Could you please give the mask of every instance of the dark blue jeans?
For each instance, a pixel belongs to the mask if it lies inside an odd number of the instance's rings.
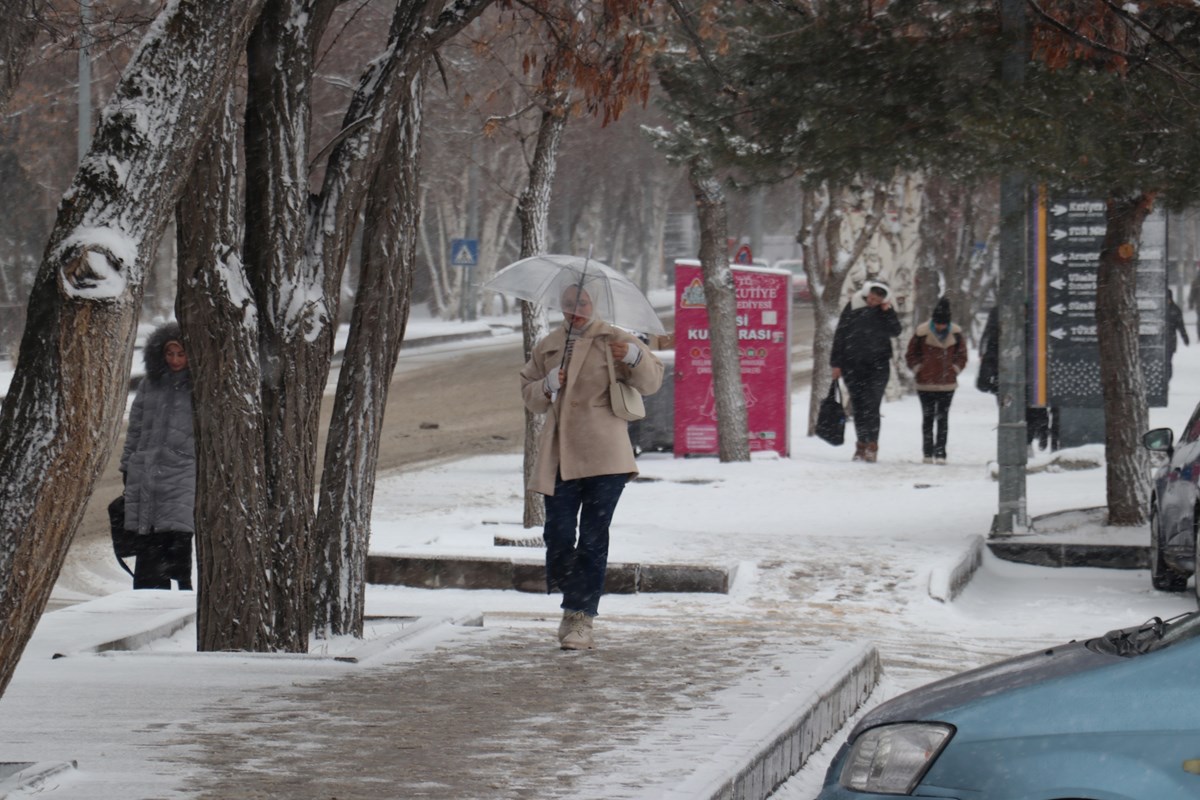
[[[597,616],[598,603],[604,588],[609,544],[609,528],[614,511],[628,478],[627,474],[611,474],[564,481],[560,475],[556,480],[554,495],[545,497],[546,519],[543,536],[546,546],[546,566],[547,592],[561,591],[563,595],[561,608],[567,611],[582,611],[591,616]]]

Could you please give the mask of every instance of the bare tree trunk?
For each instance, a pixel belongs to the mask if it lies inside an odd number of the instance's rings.
[[[547,227],[551,193],[558,155],[567,121],[568,103],[567,92],[548,98],[542,115],[526,188],[520,198],[517,211],[521,230],[521,258],[546,253]],[[533,304],[521,301],[524,359],[530,359],[535,345],[550,331],[545,310]],[[529,485],[533,473],[539,437],[544,425],[544,416],[526,410],[523,467],[525,488]],[[523,524],[526,529],[540,526],[546,522],[543,495],[525,489]]]
[[[124,410],[134,338],[148,264],[193,163],[199,140],[224,100],[231,77],[263,0],[195,0],[169,5],[150,30],[102,116],[91,150],[63,201],[30,299],[28,319],[17,368],[0,417],[0,693],[6,688],[25,645],[43,611],[97,477],[108,460]]]
[[[428,57],[443,43],[467,25],[494,0],[411,0],[395,7],[386,52],[365,71],[345,114],[341,138],[331,151],[320,193],[310,205],[304,252],[293,287],[315,301],[279,304],[278,351],[288,362],[277,394],[287,405],[268,405],[267,426],[279,425],[278,437],[299,467],[285,475],[289,489],[276,496],[312,497],[314,491],[318,412],[330,366],[338,309],[339,291],[361,210],[401,113]],[[292,503],[305,509],[278,509],[288,528],[279,532],[275,568],[289,570],[277,588],[276,633],[292,649],[305,649],[312,626],[311,590],[315,579],[311,571],[313,514],[303,515],[309,504]],[[407,317],[407,294],[404,307],[398,338]],[[271,408],[284,413],[273,420]]]
[[[266,526],[273,539],[270,576],[272,648],[293,653],[307,651],[310,534],[315,520],[314,497],[320,400],[330,357],[331,339],[313,337],[311,316],[319,317],[326,308],[312,308],[328,298],[314,291],[304,256],[308,221],[308,139],[314,54],[337,0],[269,0],[247,50],[249,71],[245,142],[247,165],[245,264],[258,306],[262,380],[261,387],[265,443],[265,489],[268,506]],[[325,322],[336,320],[336,313],[329,313]]]
[[[273,616],[269,586],[271,539],[267,534],[265,489],[260,478],[266,474],[261,406],[257,314],[242,262],[241,181],[236,138],[239,134],[231,98],[218,125],[214,125],[178,206],[179,294],[177,312],[185,337],[193,385],[197,454],[196,548],[199,568],[197,649],[201,651],[243,650],[269,651]]]
[[[1136,295],[1137,273],[1137,246],[1144,221],[1153,204],[1153,194],[1110,195],[1107,204],[1107,225],[1099,263],[1096,310],[1100,355],[1100,376],[1103,389],[1105,415],[1108,524],[1136,526],[1144,523],[1148,497],[1146,456],[1140,445],[1140,437],[1148,422],[1146,395],[1139,351],[1139,315]]]
[[[844,303],[843,289],[846,279],[865,251],[882,221],[888,197],[888,186],[877,182],[872,193],[872,204],[863,225],[848,251],[843,249],[842,224],[846,218],[838,200],[843,194],[840,188],[826,186],[823,191],[804,189],[801,202],[802,227],[798,236],[804,255],[804,268],[813,292],[814,328],[812,386],[808,419],[807,436],[813,436],[820,403],[828,391],[832,378],[830,359],[834,334]]]
[[[700,157],[693,157],[688,164],[689,179],[697,207],[701,232],[700,257],[712,355],[714,397],[717,417],[719,459],[722,463],[750,461],[747,409],[744,390],[742,386],[736,322],[737,308],[736,287],[727,252],[727,218],[725,194],[710,165]]]
[[[380,434],[388,395],[409,314],[416,255],[416,234],[419,224],[419,178],[422,78],[413,79],[402,109],[400,124],[394,129],[369,194],[364,219],[361,273],[325,453],[314,545],[313,626],[318,637],[347,634],[362,637],[365,602],[366,568]]]
[[[311,628],[312,542],[319,409],[330,365],[343,274],[354,240],[359,214],[409,87],[429,54],[469,23],[493,0],[414,0],[396,5],[385,52],[366,69],[345,114],[343,129],[331,147],[320,194],[307,197],[307,102],[316,45],[335,0],[274,0],[251,51],[251,104],[264,118],[247,117],[248,184],[264,186],[262,193],[248,198],[247,265],[259,305],[270,517],[266,523],[275,535],[272,575],[275,648],[296,652],[306,651]]]
[[[0,112],[6,108],[19,83],[21,74],[31,54],[38,33],[38,17],[48,4],[48,0],[0,0]]]

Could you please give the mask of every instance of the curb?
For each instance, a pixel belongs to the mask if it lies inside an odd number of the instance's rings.
[[[52,655],[52,660],[74,655],[93,654],[115,651],[129,651],[138,649],[155,640],[169,637],[193,622],[197,614],[194,609],[177,609],[163,612],[148,624],[143,627],[138,627],[129,634],[108,641],[82,647],[65,652],[57,652]]]
[[[779,709],[760,718],[755,724],[738,734],[703,766],[681,782],[671,787],[654,788],[642,796],[678,800],[764,800],[803,766],[811,755],[838,732],[867,699],[878,682],[881,669],[878,651],[874,646],[859,644],[833,656],[841,661],[834,667],[836,674],[822,686],[803,692],[797,702],[781,704]],[[734,765],[721,770],[721,764]]]
[[[429,556],[396,556],[370,555],[367,560],[366,581],[371,584],[405,586],[430,589],[441,588],[511,590],[542,594],[546,588],[543,561],[518,561],[508,558]],[[728,594],[736,575],[736,567],[676,564],[609,563],[607,571],[605,594],[633,594],[643,592],[677,593],[709,593]]]
[[[158,658],[187,657],[256,659],[327,660],[356,664],[368,660],[393,647],[417,638],[442,626],[465,627],[482,627],[484,623],[483,613],[473,610],[466,610],[447,615],[409,616],[370,615],[364,621],[385,620],[403,624],[400,629],[387,635],[365,640],[357,646],[341,654],[331,655],[318,652],[296,653],[227,651],[200,652],[189,650],[178,652],[156,652],[151,654]],[[110,655],[140,655],[136,651],[156,640],[170,637],[197,619],[195,610],[177,610],[161,614],[143,629],[127,635],[54,653],[52,659],[83,656]],[[0,761],[0,789],[4,788],[5,763]]]
[[[427,632],[446,625],[468,627],[482,627],[484,622],[482,613],[472,611],[453,617],[414,617],[412,624],[392,635],[365,642],[344,655],[333,657],[338,661],[357,664],[367,660],[399,644],[418,638]]]
[[[1038,566],[1061,568],[1070,567],[1088,567],[1129,570],[1150,568],[1149,541],[1150,532],[1145,525],[1139,533],[1135,528],[1128,529],[1136,533],[1133,539],[1124,535],[1124,541],[1108,542],[1066,541],[1055,541],[1056,535],[1079,527],[1094,528],[1105,525],[1106,506],[1064,510],[1040,515],[1030,520],[1030,533],[1008,533],[989,537],[987,544],[994,555],[1004,560]],[[1112,538],[1106,535],[1097,535],[1094,539]]]
[[[995,556],[1008,561],[1033,565],[1059,568],[1072,567],[1088,567],[1133,570],[1150,568],[1149,550],[1148,546],[1128,545],[1096,545],[1069,543],[994,541],[988,541],[988,547]]]
[[[40,791],[47,788],[45,784],[52,778],[66,772],[77,768],[77,762],[73,761],[66,762],[0,762],[0,800],[10,797],[10,793],[17,792],[24,796],[31,791]]]
[[[965,588],[981,564],[984,540],[982,536],[973,535],[966,537],[964,550],[957,559],[950,560],[935,565],[929,576],[928,593],[932,599],[945,603],[953,601]]]

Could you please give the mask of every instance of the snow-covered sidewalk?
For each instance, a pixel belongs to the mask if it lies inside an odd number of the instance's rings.
[[[792,458],[757,457],[744,465],[647,453],[640,457],[641,479],[628,487],[615,516],[612,560],[737,565],[730,593],[609,595],[602,600],[595,653],[562,653],[555,648],[556,599],[545,595],[505,591],[371,586],[367,611],[384,616],[435,619],[440,623],[354,664],[332,658],[354,644],[327,643],[309,658],[196,655],[187,628],[149,652],[74,655],[50,661],[41,627],[0,706],[0,760],[79,763],[45,794],[62,798],[286,796],[293,797],[647,797],[667,783],[703,782],[705,753],[728,753],[748,728],[736,721],[749,695],[780,698],[826,686],[843,666],[848,648],[877,647],[883,676],[868,704],[945,674],[1031,649],[1194,609],[1195,599],[1153,591],[1146,571],[1041,568],[1000,561],[985,551],[963,592],[949,603],[934,596],[975,536],[987,536],[998,501],[989,463],[995,451],[996,402],[973,388],[974,355],[951,410],[948,465],[921,464],[919,404],[914,396],[885,404],[879,464],[850,463],[850,451],[802,436],[809,392],[794,393]],[[377,486],[372,552],[497,554],[492,540],[500,528],[516,529],[521,509],[520,455],[478,457],[382,478]],[[1104,469],[1041,471],[1028,477],[1031,516],[1104,505]],[[1151,424],[1182,427],[1200,395],[1200,346],[1177,353],[1170,409],[1151,409]],[[837,737],[777,793],[786,800],[813,798]],[[442,623],[470,618],[477,611],[482,627]],[[118,620],[123,602],[113,599],[109,612]],[[108,623],[98,619],[89,632],[94,639]],[[113,565],[114,588],[127,585]]]

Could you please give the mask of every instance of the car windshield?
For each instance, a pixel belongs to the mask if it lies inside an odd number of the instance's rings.
[[[1103,653],[1125,657],[1131,657],[1156,651],[1185,640],[1200,636],[1200,612],[1191,612],[1165,621],[1156,616],[1139,626],[1111,631],[1103,636],[1086,642],[1086,646],[1095,652]]]

